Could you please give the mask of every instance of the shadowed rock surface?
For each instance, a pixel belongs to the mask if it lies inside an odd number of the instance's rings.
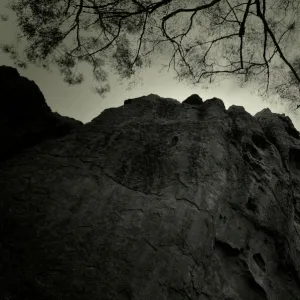
[[[0,85],[1,89],[0,110],[0,136],[1,140],[0,157],[0,161],[5,159],[27,148],[37,144],[46,139],[60,137],[70,133],[73,129],[77,129],[83,125],[82,122],[52,112],[38,86],[32,81],[19,75],[18,71],[14,68],[6,66],[0,66]]]
[[[48,140],[0,163],[0,258],[0,272],[1,299],[128,300],[265,300],[300,299],[299,259],[300,207],[300,145],[299,134],[288,117],[276,114],[266,109],[252,116],[240,106],[231,106],[227,111],[221,99],[213,98],[196,107],[186,106],[173,99],[164,99],[154,94],[135,99],[122,107],[106,109],[103,113],[74,133],[55,140]]]
[[[193,105],[201,105],[203,102],[202,98],[198,95],[197,94],[193,94],[190,96],[181,103],[183,103]]]

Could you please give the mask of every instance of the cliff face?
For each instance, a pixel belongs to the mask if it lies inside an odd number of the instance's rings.
[[[20,76],[17,70],[11,67],[4,66],[0,66],[0,84],[1,90],[0,107],[0,136],[1,140],[0,155],[0,161],[12,156],[23,151],[23,149],[29,148],[47,139],[60,137],[72,132],[72,130],[80,128],[83,124],[79,121],[67,117],[63,117],[56,113],[53,113],[47,104],[43,95],[38,86],[32,81],[24,77]]]
[[[0,271],[1,299],[128,300],[215,300],[265,300],[300,299],[300,145],[299,134],[288,117],[276,114],[266,109],[252,116],[239,106],[231,106],[227,111],[220,99],[182,103],[154,95],[128,100],[124,106],[105,110],[102,114],[73,134],[38,144],[0,163],[0,237]]]

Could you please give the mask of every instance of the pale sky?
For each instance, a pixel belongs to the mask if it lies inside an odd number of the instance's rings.
[[[179,83],[174,78],[174,74],[173,70],[160,72],[161,65],[155,65],[149,69],[145,69],[141,74],[143,80],[143,84],[137,83],[131,90],[127,90],[128,81],[119,82],[116,77],[112,76],[110,80],[111,90],[104,100],[92,90],[96,85],[96,81],[93,81],[93,76],[91,67],[86,64],[80,64],[81,70],[85,77],[85,81],[79,85],[71,86],[63,82],[63,77],[58,70],[51,73],[41,68],[29,64],[27,69],[17,68],[21,76],[24,76],[34,81],[39,87],[52,111],[57,112],[62,115],[72,117],[85,123],[90,121],[101,113],[106,108],[122,106],[126,99],[139,97],[153,93],[162,97],[173,98],[181,102],[194,93],[198,94],[203,100],[215,97],[222,99],[227,110],[230,105],[239,105],[244,107],[246,111],[253,115],[259,111],[268,107],[275,113],[284,113],[290,117],[298,131],[300,131],[300,114],[294,115],[287,113],[287,109],[281,104],[272,104],[265,102],[259,97],[253,94],[250,89],[241,88],[232,82],[228,81],[223,81],[217,86],[212,85],[211,89],[205,90],[199,86],[192,88],[183,83]],[[15,23],[15,13],[5,7],[7,0],[0,0],[0,12],[9,16],[9,21],[0,23],[0,42],[11,43],[14,39],[19,31]],[[7,54],[0,52],[0,65],[6,65],[15,67],[12,61]]]

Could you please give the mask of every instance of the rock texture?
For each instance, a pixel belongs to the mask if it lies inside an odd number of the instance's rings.
[[[216,98],[207,100],[197,107],[181,103],[173,99],[163,99],[155,94],[128,101],[123,107],[106,109],[102,114],[73,134],[39,144],[2,162],[0,166],[0,237],[0,271],[1,299],[128,300],[287,300],[300,299],[300,181],[300,136],[287,117],[275,114],[266,108],[253,117],[240,106],[231,106],[227,111],[221,100]]]
[[[188,98],[183,101],[183,103],[189,104],[192,105],[201,105],[203,102],[202,98],[198,95],[196,94],[192,94],[192,95],[188,97]]]
[[[0,78],[1,96],[0,103],[1,107],[0,112],[0,136],[1,140],[0,157],[0,161],[5,159],[27,148],[35,145],[47,139],[60,137],[72,132],[72,130],[77,129],[83,125],[82,122],[66,117],[62,117],[57,113],[53,113],[47,104],[43,95],[38,86],[32,81],[19,75],[18,71],[14,68],[6,66],[0,66]]]

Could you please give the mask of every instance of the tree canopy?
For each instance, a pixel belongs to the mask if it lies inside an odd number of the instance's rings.
[[[84,79],[83,73],[77,73],[78,64],[84,62],[92,65],[94,78],[100,83],[95,90],[101,95],[105,95],[110,89],[108,82],[108,72],[115,72],[121,79],[134,77],[139,70],[151,65],[157,56],[163,57],[167,62],[166,67],[174,69],[177,78],[196,85],[200,83],[206,85],[230,77],[243,86],[249,84],[268,100],[277,97],[285,102],[292,112],[300,102],[299,92],[300,82],[300,60],[297,18],[299,14],[300,1],[296,0],[164,0],[157,1],[150,0],[14,0],[8,6],[16,13],[18,26],[21,32],[16,38],[18,42],[25,38],[28,44],[24,53],[25,59],[20,58],[16,45],[1,44],[2,51],[9,53],[17,66],[27,68],[27,62],[49,69],[56,64],[64,76],[64,81],[70,84],[80,84]],[[3,15],[2,22],[8,19]]]

